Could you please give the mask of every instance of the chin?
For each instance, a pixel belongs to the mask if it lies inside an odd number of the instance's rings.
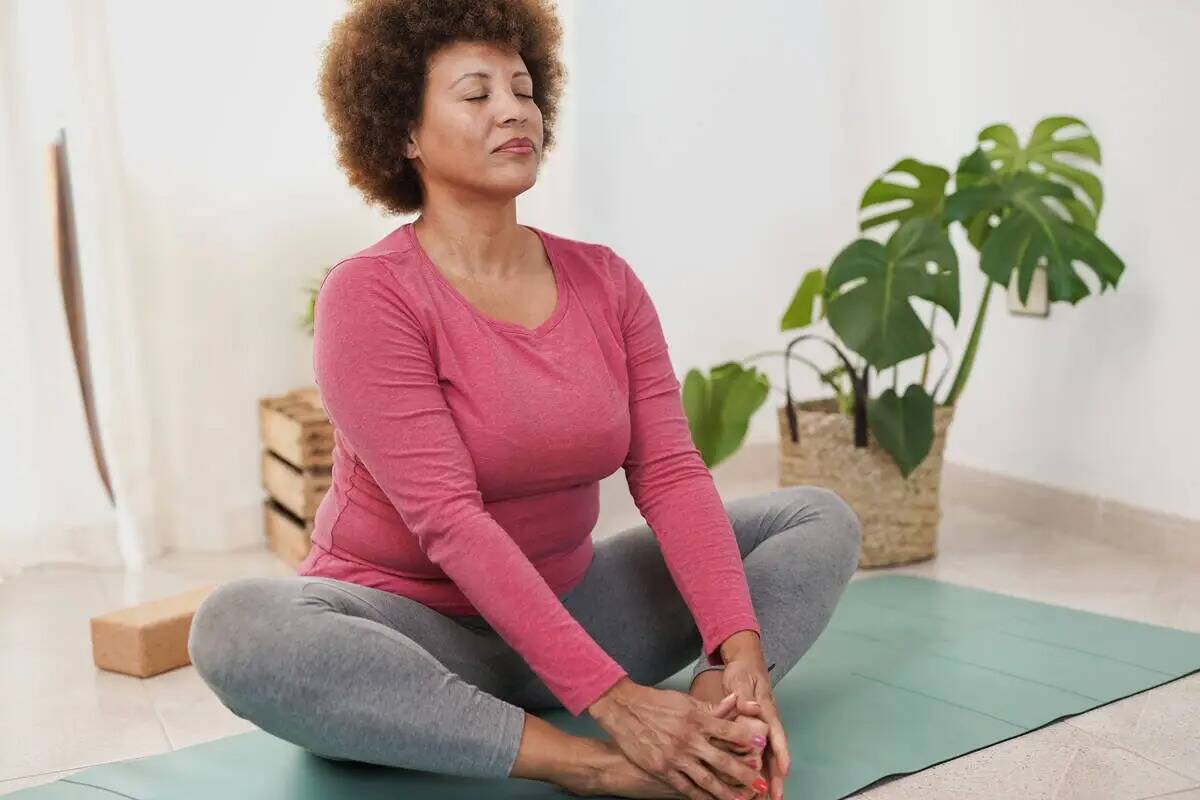
[[[522,193],[533,187],[536,183],[537,175],[534,173],[518,178],[496,182],[493,186],[496,190],[514,195]]]

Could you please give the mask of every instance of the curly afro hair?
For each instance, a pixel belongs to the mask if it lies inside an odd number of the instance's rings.
[[[550,0],[351,0],[351,9],[335,23],[324,53],[318,84],[325,115],[336,138],[338,164],[367,200],[396,215],[419,211],[424,201],[418,173],[403,152],[409,133],[420,119],[429,60],[440,47],[459,41],[483,41],[510,47],[521,55],[532,78],[534,97],[543,117],[543,153],[554,144],[554,124],[566,71],[557,54],[563,31]]]

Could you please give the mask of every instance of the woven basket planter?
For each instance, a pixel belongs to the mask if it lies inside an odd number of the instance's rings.
[[[813,485],[832,489],[856,512],[862,527],[862,546],[859,566],[865,568],[897,565],[930,559],[936,554],[937,530],[941,516],[939,491],[943,452],[954,407],[934,406],[934,438],[930,453],[908,477],[904,479],[892,458],[871,436],[866,447],[854,447],[854,417],[839,412],[834,398],[795,402],[799,441],[792,442],[785,405],[777,409],[781,437],[780,486]]]

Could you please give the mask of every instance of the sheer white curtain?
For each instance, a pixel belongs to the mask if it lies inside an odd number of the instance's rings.
[[[112,108],[112,89],[102,4],[88,0],[10,0],[0,5],[0,411],[7,445],[0,466],[0,578],[30,565],[48,561],[137,567],[161,553],[163,544],[155,519],[156,484],[151,461],[149,419],[144,383],[143,331],[137,330],[134,275],[128,253],[126,197]],[[114,497],[111,503],[95,465],[64,309],[53,236],[47,147],[61,128],[65,130],[98,425]]]

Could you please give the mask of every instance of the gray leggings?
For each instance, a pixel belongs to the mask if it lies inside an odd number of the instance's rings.
[[[562,707],[541,680],[481,616],[450,617],[403,596],[327,577],[247,577],[224,583],[207,596],[193,618],[188,644],[193,665],[225,706],[267,732],[324,757],[481,778],[507,777],[516,761],[527,711]],[[775,686],[822,633],[859,561],[860,529],[858,517],[836,493],[819,487],[793,485],[724,503],[738,542],[752,602],[762,630],[764,654]],[[672,580],[651,530],[644,524],[595,541],[595,556],[583,580],[561,598],[567,610],[635,682],[653,687],[693,662],[692,676],[708,668],[695,622]]]

